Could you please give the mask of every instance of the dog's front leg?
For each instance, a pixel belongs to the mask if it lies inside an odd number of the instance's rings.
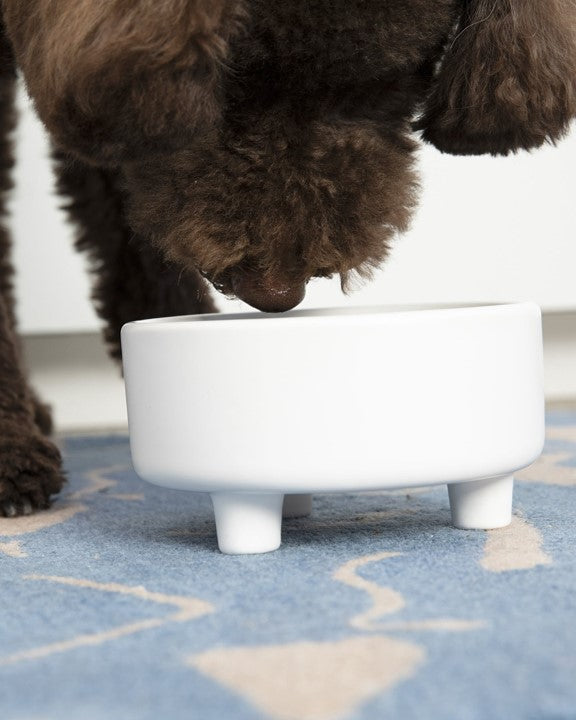
[[[43,433],[37,422],[37,405],[27,384],[25,375],[21,367],[16,337],[12,329],[5,298],[0,295],[0,516],[13,516],[30,513],[35,510],[48,507],[51,495],[60,491],[64,481],[59,450]]]
[[[48,506],[51,495],[59,491],[64,481],[59,452],[46,436],[51,430],[50,413],[29,387],[22,366],[20,349],[15,327],[14,299],[12,292],[12,267],[10,261],[10,238],[6,228],[0,222],[0,515],[12,516],[29,513],[36,509]],[[10,173],[13,162],[10,138],[14,125],[14,87],[16,73],[0,21],[0,220],[5,213],[6,196],[11,186]]]

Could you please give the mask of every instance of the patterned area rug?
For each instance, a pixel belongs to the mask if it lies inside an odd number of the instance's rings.
[[[131,468],[126,437],[64,438],[63,442],[70,484],[50,512],[18,520],[0,519],[0,719],[5,720],[197,719],[206,720],[428,720],[575,720],[576,710],[576,413],[549,414],[546,453],[517,479],[513,525],[500,531],[457,531],[450,526],[446,488],[361,495],[316,496],[313,517],[285,521],[281,550],[260,556],[223,556],[217,550],[209,497],[155,488],[138,480]]]

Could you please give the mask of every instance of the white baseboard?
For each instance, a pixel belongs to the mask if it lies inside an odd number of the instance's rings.
[[[32,380],[42,397],[53,406],[57,430],[61,432],[126,429],[127,425],[123,383],[118,366],[109,359],[98,333],[66,335],[43,335],[26,337],[24,343],[26,357]],[[576,312],[545,314],[543,320],[545,368],[545,390],[547,402],[565,402],[576,401]]]

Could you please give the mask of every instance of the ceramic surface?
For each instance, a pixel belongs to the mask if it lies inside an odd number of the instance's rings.
[[[255,552],[270,548],[258,540],[279,524],[283,495],[341,491],[360,491],[448,483],[454,523],[461,527],[497,527],[509,523],[513,472],[531,463],[542,451],[544,436],[541,317],[539,308],[530,302],[517,304],[430,308],[365,308],[294,311],[280,315],[244,314],[191,316],[141,321],[123,326],[122,341],[132,456],[135,469],[144,480],[170,487],[212,493],[221,549],[232,552]],[[246,525],[259,529],[253,542],[224,541],[249,534]],[[307,497],[294,501],[306,507]]]

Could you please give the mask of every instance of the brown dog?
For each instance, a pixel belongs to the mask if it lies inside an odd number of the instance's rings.
[[[120,325],[137,318],[215,311],[201,274],[219,290],[267,311],[285,311],[301,301],[308,279],[340,274],[344,287],[350,272],[366,276],[385,259],[390,238],[407,227],[418,187],[413,168],[414,128],[443,151],[458,153],[502,153],[531,148],[561,137],[576,114],[576,4],[571,0],[193,0],[107,0],[0,0],[0,190],[5,199],[11,163],[9,135],[14,123],[13,94],[17,67],[21,71],[38,113],[53,139],[59,187],[79,228],[78,248],[89,253],[96,276],[94,296],[112,354],[118,358]],[[0,229],[0,514],[11,516],[46,507],[63,482],[59,453],[49,440],[50,416],[27,385],[16,338],[6,229]]]

